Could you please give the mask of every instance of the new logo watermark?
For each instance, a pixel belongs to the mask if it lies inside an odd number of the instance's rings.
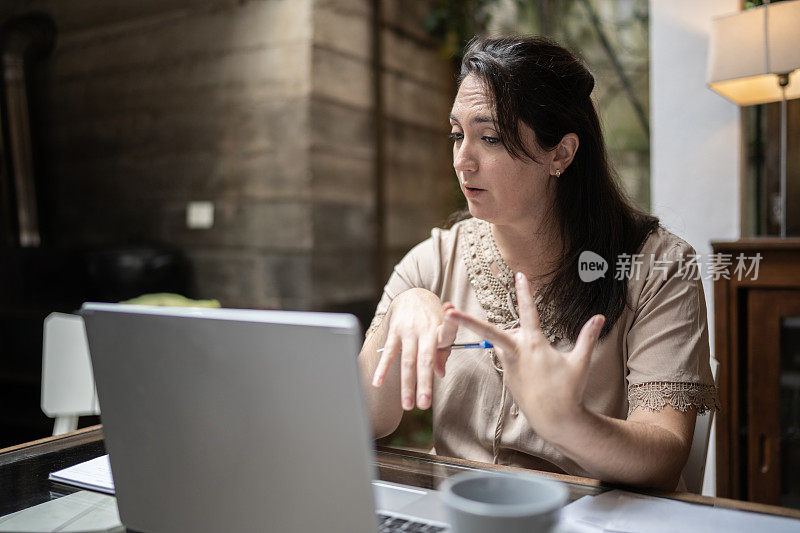
[[[603,257],[591,251],[582,251],[579,257],[579,276],[582,281],[588,283],[605,276],[608,269],[608,263]]]
[[[702,277],[709,280],[730,279],[734,277],[739,281],[746,279],[757,280],[762,257],[760,253],[750,256],[741,253],[734,257],[730,254],[720,253],[710,253],[704,262],[699,254],[683,254],[673,259],[667,259],[662,255],[657,257],[653,254],[630,254],[624,253],[617,256],[614,273],[614,280],[625,280],[658,277],[665,281],[669,276],[688,280],[698,280]],[[586,250],[579,255],[579,276],[582,281],[588,283],[605,276],[609,268],[608,262],[597,253]]]

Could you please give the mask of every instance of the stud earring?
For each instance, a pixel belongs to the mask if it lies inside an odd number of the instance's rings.
[[[561,170],[560,169],[556,169],[555,174],[557,178],[559,178],[561,174]]]

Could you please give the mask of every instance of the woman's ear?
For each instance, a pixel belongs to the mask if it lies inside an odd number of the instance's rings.
[[[562,174],[571,163],[579,147],[579,139],[577,135],[573,133],[567,133],[562,139],[555,149],[555,156],[551,164],[551,174],[556,175]]]

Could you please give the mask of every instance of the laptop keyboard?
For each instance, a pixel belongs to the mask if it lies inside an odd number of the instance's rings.
[[[396,532],[413,533],[437,533],[450,530],[443,526],[389,515],[382,513],[378,513],[379,523],[378,533],[392,533]]]

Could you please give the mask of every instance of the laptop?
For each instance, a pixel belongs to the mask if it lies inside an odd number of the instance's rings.
[[[362,344],[357,318],[344,314],[218,309],[171,308],[87,303],[82,309],[116,491],[120,518],[129,531],[148,533],[218,532],[222,531],[339,532],[393,531],[392,523],[409,531],[446,531],[445,512],[436,492],[376,480],[371,434],[362,394],[356,358]]]

